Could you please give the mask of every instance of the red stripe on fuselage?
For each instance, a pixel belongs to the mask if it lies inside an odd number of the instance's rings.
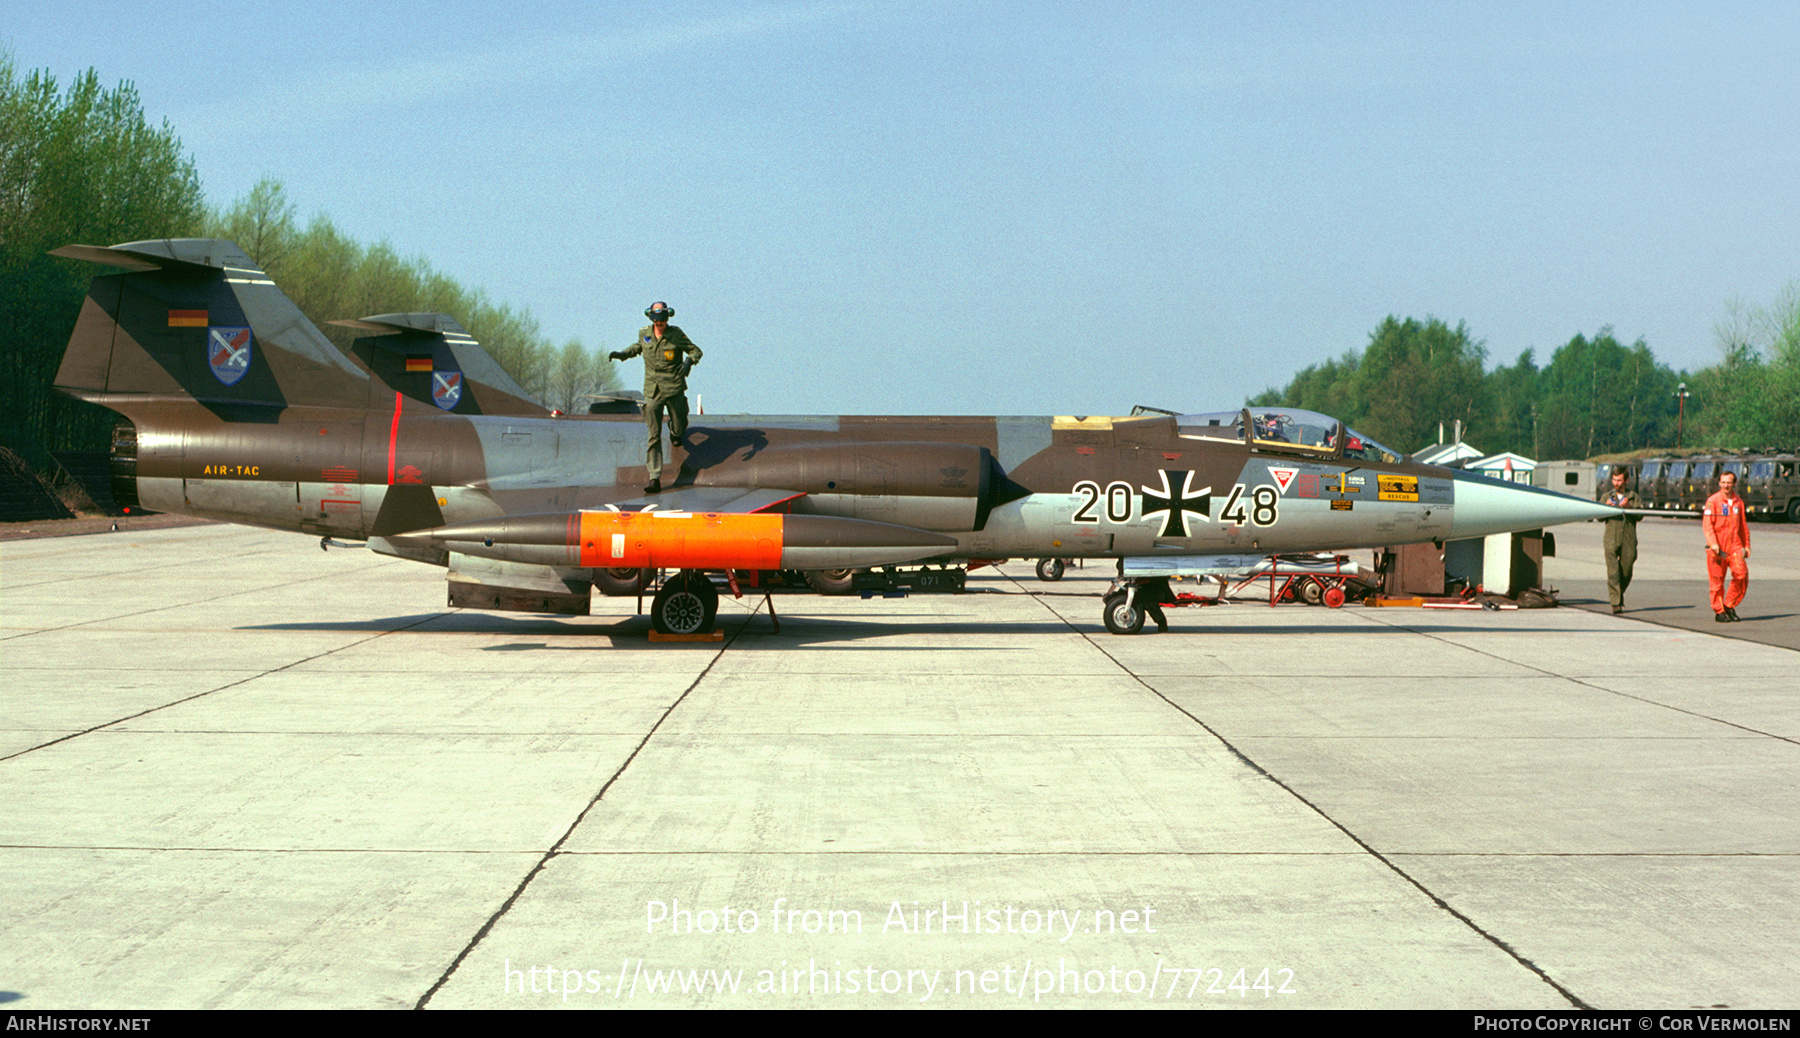
[[[388,454],[387,484],[392,485],[395,479],[397,439],[402,409],[403,397],[401,393],[396,390],[395,405],[390,430],[390,436]]]

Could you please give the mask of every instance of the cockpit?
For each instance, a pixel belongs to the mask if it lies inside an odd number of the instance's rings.
[[[1178,434],[1183,438],[1246,443],[1257,452],[1285,454],[1324,459],[1349,458],[1381,463],[1396,463],[1403,459],[1403,455],[1347,427],[1335,418],[1307,410],[1291,408],[1247,408],[1240,411],[1178,416]]]

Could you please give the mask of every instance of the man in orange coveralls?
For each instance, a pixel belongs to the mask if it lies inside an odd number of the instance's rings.
[[[1728,471],[1720,475],[1720,490],[1709,497],[1704,506],[1702,522],[1706,546],[1711,605],[1717,622],[1735,622],[1739,620],[1734,607],[1745,598],[1748,580],[1747,563],[1750,547],[1744,501],[1735,493],[1736,474]],[[1731,575],[1729,591],[1724,587],[1727,568]]]

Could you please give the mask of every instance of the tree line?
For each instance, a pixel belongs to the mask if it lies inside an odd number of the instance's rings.
[[[107,90],[92,69],[78,77],[64,91],[46,71],[18,77],[8,59],[0,55],[0,347],[7,373],[0,381],[0,405],[7,441],[26,448],[105,447],[113,419],[107,411],[54,393],[51,386],[92,272],[87,265],[47,256],[50,249],[77,242],[110,244],[126,240],[193,235],[205,217],[198,174],[169,124],[149,126],[134,88],[128,83]]]
[[[1268,390],[1250,399],[1249,406],[1293,406],[1329,413],[1388,446],[1412,453],[1451,436],[1460,421],[1464,440],[1490,453],[1509,451],[1536,459],[1589,457],[1685,446],[1791,449],[1800,444],[1800,290],[1791,287],[1767,309],[1734,304],[1716,331],[1722,362],[1697,372],[1675,371],[1658,361],[1642,338],[1627,346],[1607,326],[1590,336],[1577,333],[1540,367],[1532,350],[1525,350],[1514,363],[1487,370],[1485,345],[1461,322],[1453,327],[1439,319],[1386,317],[1372,333],[1367,346],[1303,370],[1284,388]]]
[[[91,68],[63,88],[47,70],[19,75],[10,58],[0,53],[0,352],[8,375],[0,381],[0,440],[33,454],[42,449],[105,449],[115,417],[109,411],[60,395],[50,388],[95,267],[47,255],[49,250],[73,243],[102,245],[167,237],[230,237],[268,272],[308,318],[345,349],[353,334],[326,324],[329,320],[396,312],[440,312],[452,314],[516,380],[548,407],[584,412],[589,394],[619,385],[612,362],[574,338],[557,347],[544,335],[529,311],[493,301],[419,259],[401,257],[389,243],[361,244],[320,214],[301,226],[280,182],[266,179],[223,210],[207,207],[198,171],[169,122],[151,126],[132,83],[106,88]]]
[[[251,257],[334,343],[346,350],[358,333],[325,324],[330,320],[388,313],[435,312],[453,315],[507,372],[546,406],[567,412],[585,412],[588,394],[619,387],[618,376],[610,359],[573,338],[557,348],[542,333],[530,312],[490,301],[482,289],[469,289],[420,258],[404,259],[386,242],[363,246],[342,232],[326,215],[316,215],[302,227],[280,181],[266,177],[223,213],[210,213],[202,236],[231,239]]]

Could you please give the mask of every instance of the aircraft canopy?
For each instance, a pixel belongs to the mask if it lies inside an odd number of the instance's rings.
[[[1244,442],[1246,428],[1250,431],[1249,446],[1258,451],[1320,457],[1359,459],[1387,463],[1397,462],[1404,456],[1351,429],[1335,418],[1308,410],[1283,407],[1258,407],[1239,411],[1184,415],[1177,419],[1182,437]]]

